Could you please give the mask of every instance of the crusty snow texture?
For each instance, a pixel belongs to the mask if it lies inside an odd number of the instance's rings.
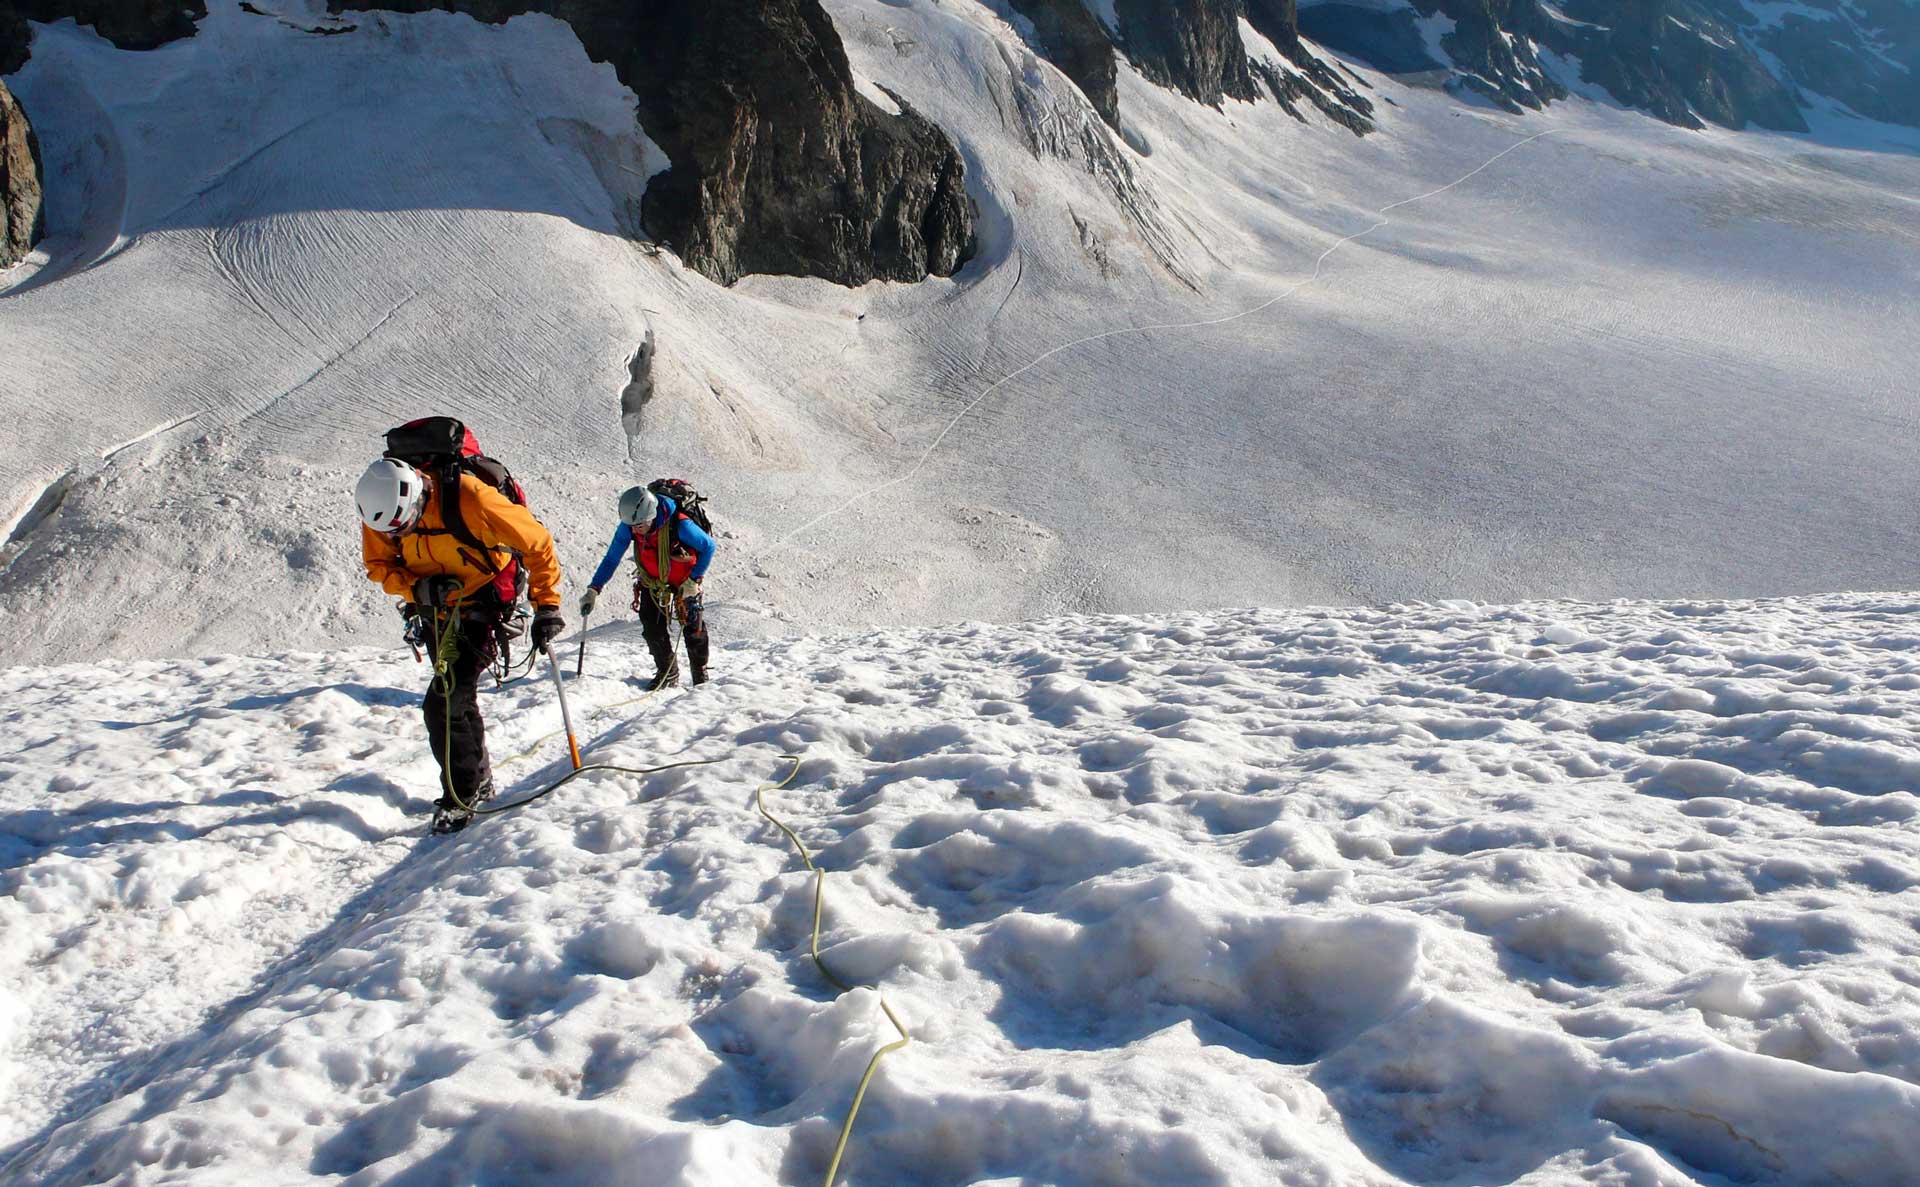
[[[977,625],[723,646],[712,685],[634,702],[646,655],[629,626],[597,631],[571,694],[592,761],[632,765],[714,757],[716,765],[653,776],[599,774],[451,839],[423,835],[432,774],[413,701],[422,670],[387,651],[0,671],[0,1002],[7,1183],[817,1183],[865,1061],[892,1033],[869,989],[836,997],[806,958],[812,884],[783,838],[753,811],[754,789],[800,767],[769,800],[829,869],[824,952],[845,977],[876,986],[915,1037],[881,1066],[848,1151],[849,1184],[1510,1184],[1911,1184],[1920,1159],[1920,730],[1920,601],[1855,595],[1765,602],[1463,604]],[[500,760],[550,733],[559,718],[551,682],[530,679],[482,696]],[[508,797],[528,793],[566,768],[555,740],[504,770]]]

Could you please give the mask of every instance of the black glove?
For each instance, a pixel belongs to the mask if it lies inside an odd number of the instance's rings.
[[[457,599],[462,589],[462,581],[446,574],[419,578],[413,585],[413,600],[417,606],[425,608],[444,608]]]
[[[558,607],[553,605],[538,606],[531,625],[530,640],[535,652],[546,651],[552,639],[564,631],[565,623]]]

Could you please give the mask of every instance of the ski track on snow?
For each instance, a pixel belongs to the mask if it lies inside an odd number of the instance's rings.
[[[1497,153],[1476,168],[1449,183],[1422,194],[1392,203],[1374,212],[1379,221],[1330,245],[1315,261],[1311,274],[1261,303],[1235,313],[1212,318],[1120,328],[1090,335],[1057,345],[992,383],[951,419],[905,474],[851,497],[776,538],[753,556],[758,562],[774,550],[821,523],[873,497],[916,478],[953,429],[1002,386],[1056,356],[1075,347],[1112,338],[1163,331],[1196,329],[1227,324],[1254,316],[1286,300],[1319,279],[1325,262],[1341,248],[1391,224],[1383,216],[1394,210],[1428,200],[1460,186],[1514,152],[1546,137],[1565,134],[1563,129],[1552,129],[1529,136]]]

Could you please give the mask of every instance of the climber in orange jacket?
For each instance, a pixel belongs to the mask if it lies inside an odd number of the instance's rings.
[[[457,521],[451,523],[440,492],[443,476],[390,457],[372,463],[357,484],[355,495],[362,522],[363,559],[369,579],[409,603],[408,614],[419,614],[435,652],[435,674],[423,702],[424,721],[443,777],[433,827],[435,832],[453,832],[470,822],[474,807],[494,794],[489,756],[476,696],[480,679],[495,658],[495,627],[514,609],[516,566],[524,566],[529,598],[536,609],[529,638],[535,652],[544,651],[565,625],[559,610],[561,574],[550,532],[526,509],[471,473],[457,471],[458,485]]]

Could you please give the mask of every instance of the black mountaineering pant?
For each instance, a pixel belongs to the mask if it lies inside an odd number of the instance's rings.
[[[709,654],[709,640],[704,621],[702,593],[686,599],[676,594],[670,596],[676,615],[683,623],[683,634],[694,683],[702,683],[706,678]],[[657,671],[663,673],[670,671],[675,663],[667,616],[651,592],[643,588],[639,594],[639,615],[645,639]]]
[[[438,805],[472,807],[481,788],[490,788],[491,771],[484,726],[476,698],[480,683],[492,661],[494,645],[491,619],[474,616],[456,617],[443,612],[438,618],[438,629],[455,631],[454,650],[444,678],[436,674],[423,700],[423,713],[432,749],[442,771]],[[449,786],[458,803],[448,797]]]

